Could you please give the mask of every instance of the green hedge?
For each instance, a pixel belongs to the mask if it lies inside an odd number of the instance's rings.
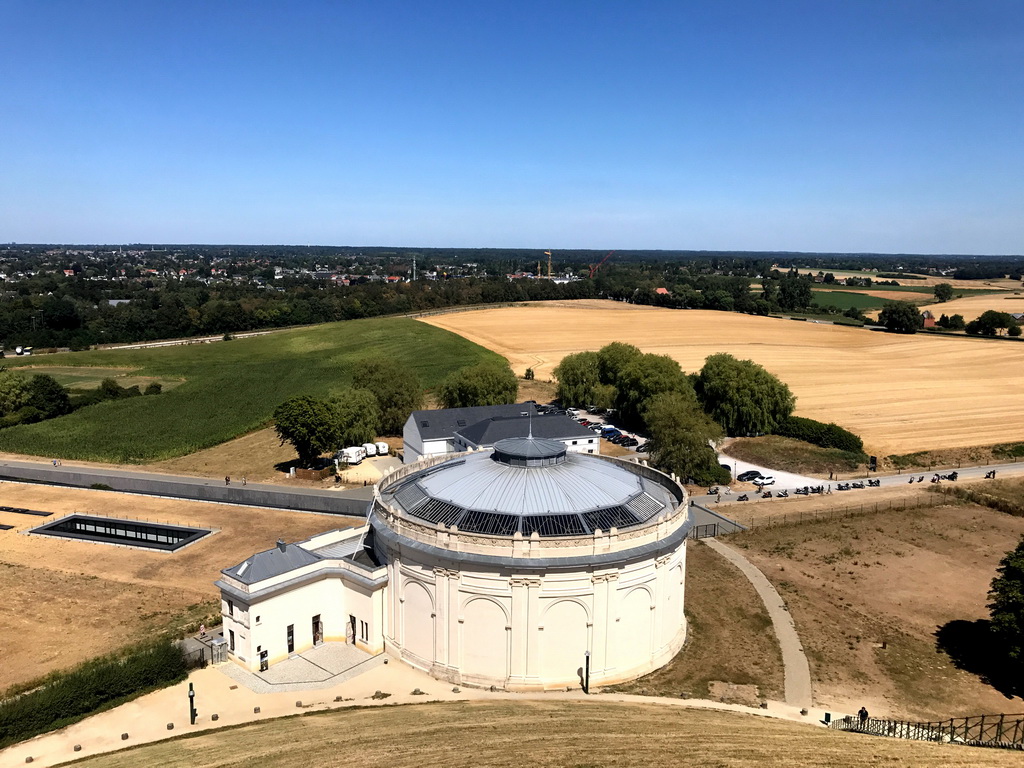
[[[791,416],[779,424],[774,430],[774,434],[807,442],[826,448],[835,448],[846,451],[863,452],[863,443],[860,437],[849,431],[844,429],[833,423],[824,423],[811,419],[800,417]]]
[[[103,657],[87,662],[67,672],[57,672],[42,680],[38,688],[0,703],[0,749],[23,740],[67,726],[97,712],[116,706],[157,688],[165,687],[185,678],[188,666],[184,653],[177,643],[170,640],[163,640],[120,654]]]

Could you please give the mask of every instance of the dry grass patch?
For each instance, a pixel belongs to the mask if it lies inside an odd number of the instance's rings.
[[[367,768],[419,768],[427,764],[455,768],[538,766],[542,768],[648,768],[652,765],[712,768],[776,765],[798,768],[824,765],[853,768],[890,764],[913,768],[1018,766],[1020,757],[1013,752],[884,739],[832,731],[802,724],[729,712],[684,709],[661,705],[594,701],[446,703],[348,710],[263,722],[235,729],[225,729],[87,759],[75,763],[86,768],[136,768],[142,764],[169,767],[261,765],[270,768],[314,765],[331,768],[351,765],[354,760]]]
[[[152,498],[143,496],[2,482],[4,505],[54,512],[50,519],[0,512],[0,523],[17,526],[15,530],[0,531],[0,607],[4,660],[0,668],[0,690],[134,642],[148,633],[179,628],[214,609],[220,593],[213,585],[223,568],[236,564],[254,552],[272,547],[278,537],[294,542],[318,533],[358,522],[343,517]],[[173,554],[41,536],[23,535],[23,531],[72,512],[160,521],[215,529],[219,532]]]
[[[765,573],[786,600],[812,665],[816,704],[852,712],[864,703],[873,714],[926,719],[973,714],[1020,711],[1021,700],[1010,700],[974,675],[956,668],[948,655],[937,650],[936,631],[951,622],[976,620],[987,616],[987,591],[999,560],[1024,535],[1024,520],[973,505],[949,505],[860,515],[853,518],[768,528],[758,528],[731,538]]]
[[[755,438],[741,438],[731,441],[725,449],[730,457],[776,470],[811,476],[828,477],[830,472],[845,474],[864,472],[863,454],[821,447],[795,439],[771,435]]]
[[[1024,345],[993,339],[968,339],[920,334],[906,336],[831,325],[749,316],[736,313],[688,310],[682,311],[597,301],[552,302],[431,317],[423,321],[455,332],[508,358],[518,373],[531,366],[539,377],[547,378],[565,354],[597,349],[614,340],[635,344],[646,352],[669,354],[688,371],[698,371],[707,356],[721,351],[758,362],[789,385],[797,397],[797,415],[840,424],[864,438],[866,451],[880,456],[919,450],[983,445],[1020,440],[1024,406],[1016,373],[1024,364]]]
[[[783,669],[781,655],[769,617],[760,598],[741,572],[712,550],[695,540],[687,543],[685,598],[688,633],[686,645],[673,660],[657,671],[631,682],[612,687],[613,691],[649,695],[707,699],[711,681],[757,687],[760,698],[781,699],[783,694]]]

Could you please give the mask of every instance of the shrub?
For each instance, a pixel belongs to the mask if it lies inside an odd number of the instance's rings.
[[[994,456],[1002,458],[1007,458],[1024,457],[1024,442],[998,444],[991,449]]]
[[[0,702],[0,748],[74,723],[94,713],[135,698],[151,690],[169,685],[184,679],[187,671],[186,659],[180,647],[168,639],[87,662],[67,672],[57,672],[42,680],[32,691]]]
[[[161,394],[162,390],[162,385],[157,382],[152,382],[148,384],[144,391],[144,395],[156,395]]]
[[[785,437],[801,440],[826,448],[835,448],[846,451],[863,452],[863,440],[853,433],[840,427],[833,423],[824,423],[811,419],[800,417],[791,416],[778,424],[774,430],[774,434]]]

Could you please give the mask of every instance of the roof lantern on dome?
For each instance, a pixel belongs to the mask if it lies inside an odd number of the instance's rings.
[[[533,467],[548,466],[564,462],[566,457],[567,449],[564,443],[554,440],[539,438],[534,438],[532,436],[524,438],[509,438],[497,441],[494,446],[492,457],[494,461],[511,466],[522,467]]]

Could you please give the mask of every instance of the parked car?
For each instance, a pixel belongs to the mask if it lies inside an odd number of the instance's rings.
[[[763,486],[775,485],[775,479],[770,476],[762,476],[754,481],[754,485]]]
[[[644,442],[637,447],[637,452],[642,453],[648,453],[650,446],[649,442]]]
[[[751,470],[739,474],[736,479],[741,482],[749,482],[761,477],[760,472]]]
[[[630,437],[619,443],[624,447],[634,447],[638,446],[639,442],[636,438]]]

